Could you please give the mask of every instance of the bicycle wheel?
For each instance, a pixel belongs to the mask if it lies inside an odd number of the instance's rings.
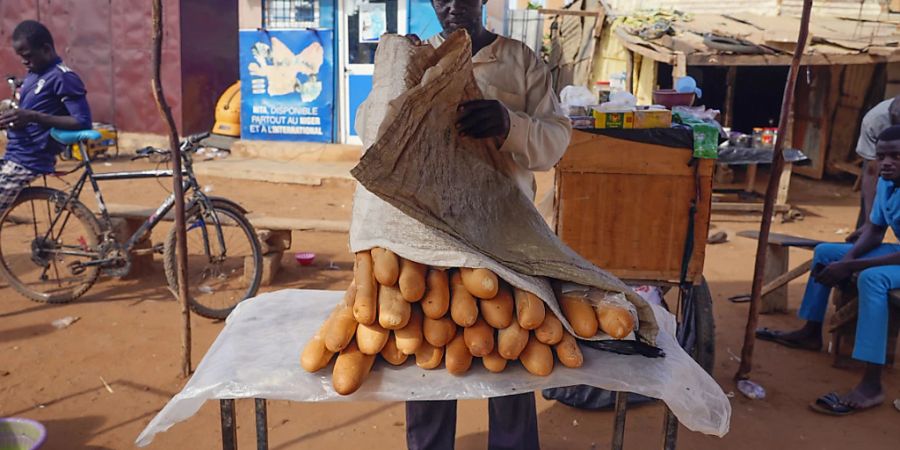
[[[82,264],[99,258],[98,248],[100,226],[95,217],[83,204],[74,199],[62,210],[67,194],[53,189],[37,187],[23,189],[15,202],[0,218],[0,273],[17,292],[34,301],[52,303],[64,303],[72,301],[83,295],[97,280],[100,270],[98,266],[83,267]]]
[[[253,227],[240,211],[225,203],[212,201],[213,210],[204,212],[195,207],[187,213],[186,232],[188,263],[187,275],[189,302],[191,309],[202,316],[217,319],[224,319],[239,302],[254,296],[258,290],[262,274],[262,259],[260,246]],[[173,292],[178,292],[176,253],[176,235],[174,226],[167,236],[164,251],[164,263],[167,280]],[[218,220],[219,228],[213,218],[213,213]]]

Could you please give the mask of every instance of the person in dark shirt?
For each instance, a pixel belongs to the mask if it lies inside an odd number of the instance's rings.
[[[55,49],[52,36],[48,29],[39,22],[28,20],[17,25],[12,34],[13,48],[28,71],[20,91],[19,108],[6,111],[0,115],[0,128],[6,129],[8,140],[6,151],[0,164],[0,213],[9,208],[19,194],[35,177],[54,172],[56,155],[65,148],[50,137],[50,129],[55,128],[69,130],[91,129],[92,123],[84,85],[79,76],[63,64]]]

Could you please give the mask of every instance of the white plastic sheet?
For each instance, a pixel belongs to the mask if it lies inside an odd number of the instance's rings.
[[[611,390],[635,392],[663,400],[688,429],[722,437],[728,430],[731,412],[729,401],[717,384],[677,344],[673,336],[675,326],[674,317],[662,309],[654,306],[660,328],[658,344],[667,354],[666,358],[650,359],[639,356],[623,356],[582,347],[585,359],[584,367],[569,369],[557,364],[549,377],[539,377],[528,374],[518,363],[510,365],[502,375],[488,373],[479,362],[474,362],[472,370],[463,376],[452,376],[442,368],[430,371],[419,369],[413,362],[397,368],[379,361],[359,391],[349,396],[339,396],[331,387],[331,366],[311,375],[299,366],[299,357],[303,346],[344,294],[336,291],[282,290],[242,302],[229,317],[224,328],[185,387],[153,419],[136,440],[138,446],[148,446],[155,435],[194,415],[206,400],[233,398],[260,398],[306,402],[331,401],[392,401],[484,398],[578,384],[584,384]]]

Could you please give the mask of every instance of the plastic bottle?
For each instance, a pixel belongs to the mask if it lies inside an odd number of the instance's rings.
[[[596,81],[593,88],[593,93],[597,100],[598,105],[609,101],[610,94],[611,90],[610,81]]]
[[[610,75],[610,87],[611,93],[620,92],[626,92],[626,81],[627,75],[624,71]]]

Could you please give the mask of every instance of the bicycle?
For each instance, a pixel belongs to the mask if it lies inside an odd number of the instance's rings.
[[[34,301],[50,303],[68,303],[84,295],[98,279],[101,271],[110,276],[123,276],[128,273],[133,255],[154,253],[163,255],[167,283],[172,292],[177,292],[175,226],[170,230],[164,243],[145,249],[135,249],[174,207],[175,196],[171,193],[128,240],[121,243],[115,233],[98,181],[173,177],[171,169],[122,172],[94,173],[89,152],[82,152],[82,159],[74,169],[52,175],[61,178],[82,169],[83,173],[67,192],[47,187],[32,186],[24,189],[12,206],[0,216],[0,273],[17,292]],[[183,165],[188,256],[189,305],[200,316],[217,319],[224,319],[239,302],[256,295],[262,276],[261,247],[254,229],[245,216],[247,211],[229,199],[205,195],[194,174],[191,156],[209,132],[188,137],[180,143]],[[52,130],[53,138],[68,146],[79,143],[85,148],[88,141],[99,138],[99,133],[93,130],[77,131]],[[99,220],[78,198],[89,181],[99,208]],[[171,156],[171,151],[147,147],[132,159],[148,158],[153,155]]]

